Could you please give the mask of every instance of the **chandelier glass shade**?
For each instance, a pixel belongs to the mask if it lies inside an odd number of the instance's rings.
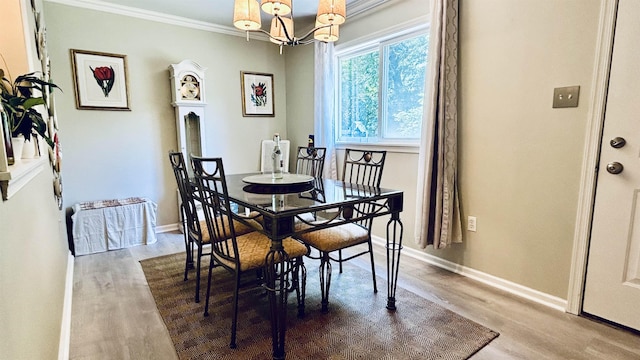
[[[315,27],[301,37],[295,37],[294,32],[294,23],[292,11],[292,0],[261,0],[260,4],[258,0],[235,0],[233,24],[236,28],[247,32],[247,41],[249,37],[249,32],[254,31],[261,32],[269,36],[271,42],[279,45],[282,53],[282,46],[292,46],[308,44],[314,41],[333,42],[339,40],[339,25],[344,23],[346,19],[346,0],[319,0],[318,9],[315,23]],[[273,16],[269,33],[262,29],[261,10],[265,13]]]

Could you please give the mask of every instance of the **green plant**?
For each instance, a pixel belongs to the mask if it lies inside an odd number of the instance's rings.
[[[47,131],[47,124],[42,115],[35,107],[39,105],[45,105],[46,103],[44,95],[49,95],[54,89],[59,87],[53,83],[42,80],[34,72],[18,76],[13,82],[6,76],[4,70],[0,68],[0,94],[2,107],[7,115],[11,133],[13,137],[20,135],[24,136],[25,140],[29,140],[32,134],[39,134],[53,149],[54,143]]]

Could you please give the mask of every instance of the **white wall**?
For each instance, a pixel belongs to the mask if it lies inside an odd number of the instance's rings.
[[[247,42],[241,37],[220,34],[125,16],[51,3],[47,3],[49,44],[53,70],[58,84],[65,92],[56,99],[63,152],[63,168],[65,183],[65,201],[68,206],[82,201],[140,196],[145,196],[158,203],[158,226],[173,224],[178,221],[174,176],[169,167],[167,152],[177,147],[174,109],[170,104],[171,98],[168,66],[186,59],[191,59],[206,68],[206,156],[223,156],[227,173],[249,172],[259,170],[260,140],[270,138],[274,132],[280,132],[286,139],[286,115],[287,99],[285,95],[286,75],[284,69],[284,58],[272,43],[254,40]],[[131,112],[111,111],[77,110],[75,104],[69,49],[78,49],[127,55]],[[275,118],[243,117],[240,96],[240,71],[274,73],[275,99]]]
[[[57,208],[53,193],[53,175],[47,164],[44,170],[7,201],[0,201],[0,359],[49,359],[57,357],[60,340],[68,256],[69,252],[65,234],[65,225],[62,214]],[[23,34],[19,0],[0,1],[0,14],[4,14],[0,26],[0,52],[6,59],[13,77],[40,68],[31,68]],[[33,19],[25,18],[29,26],[28,39],[32,39]]]
[[[566,300],[584,139],[595,52],[600,0],[520,0],[490,0],[480,1],[460,0],[459,59],[459,184],[463,216],[477,216],[477,233],[464,232],[464,242],[445,250],[425,249],[427,253],[537,290]],[[428,18],[429,3],[417,0],[394,1],[369,13],[351,18],[341,28],[341,38],[338,44],[358,39],[373,31],[422,17]],[[390,153],[381,184],[385,187],[405,190],[405,206],[401,217],[405,227],[404,246],[418,249],[414,239],[417,154]],[[551,109],[553,87],[581,85],[579,108]],[[377,221],[373,234],[385,237],[385,221]]]
[[[9,200],[0,203],[0,271],[0,359],[45,359],[57,357],[60,338],[67,263],[69,250],[66,239],[63,235],[65,226],[62,215],[57,209],[53,196],[51,172],[46,169]]]
[[[286,49],[286,66],[287,82],[286,86],[287,108],[287,129],[288,137],[291,142],[290,171],[295,171],[295,156],[298,146],[308,146],[308,136],[314,132],[314,47],[311,43],[310,45],[291,48]]]
[[[578,197],[581,166],[592,82],[600,4],[600,0],[546,1],[523,1],[494,0],[481,2],[463,1],[460,10],[460,189],[464,215],[478,216],[478,232],[468,233],[464,244],[442,252],[431,252],[453,261],[561,298],[566,298]],[[581,85],[580,103],[578,108],[555,109],[551,107],[554,87]]]

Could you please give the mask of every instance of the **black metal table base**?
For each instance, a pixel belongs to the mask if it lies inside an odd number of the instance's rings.
[[[402,246],[403,225],[399,218],[399,213],[393,213],[387,225],[387,242],[386,246],[387,252],[387,286],[388,295],[386,308],[395,311],[396,309],[396,301],[395,297],[397,286],[397,282],[399,270],[400,254]]]
[[[273,352],[273,359],[286,359],[285,346],[287,303],[289,278],[291,271],[291,266],[288,255],[284,250],[281,241],[273,241],[271,250],[266,257],[267,270],[266,275],[266,285],[269,295]]]
[[[230,199],[239,206],[259,215],[247,219],[256,220],[258,216],[262,217],[263,233],[271,239],[273,245],[266,257],[267,268],[265,276],[270,305],[273,353],[273,359],[286,359],[285,349],[287,296],[295,286],[295,282],[299,280],[298,264],[292,264],[283,247],[282,239],[300,234],[387,215],[391,215],[387,228],[387,301],[386,308],[390,311],[396,311],[396,292],[402,243],[403,226],[400,217],[403,207],[403,191],[360,185],[332,179],[315,178],[310,187],[306,184],[301,188],[294,186],[271,186],[265,187],[248,185],[244,180],[248,174],[227,175]],[[305,222],[301,215],[318,212],[335,213],[335,216],[329,216],[321,221]],[[278,195],[279,202],[267,201],[262,197],[251,195],[256,193]],[[304,316],[304,294],[298,294],[298,316]],[[301,220],[311,228],[296,229],[294,219]],[[332,271],[328,262],[321,272],[323,277],[329,277]],[[362,205],[362,211],[355,213],[356,205]],[[321,289],[324,299],[330,289]],[[323,301],[323,311],[327,310],[326,301]],[[239,220],[246,218],[241,216]],[[302,266],[303,275],[305,270]]]

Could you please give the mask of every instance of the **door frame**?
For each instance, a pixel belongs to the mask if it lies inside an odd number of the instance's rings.
[[[574,235],[567,304],[566,312],[577,315],[581,314],[590,237],[597,179],[598,166],[604,121],[610,69],[618,4],[618,0],[602,0],[600,12],[594,71],[592,80],[593,86],[589,96],[590,104],[587,120],[587,130],[585,140],[576,220]]]

